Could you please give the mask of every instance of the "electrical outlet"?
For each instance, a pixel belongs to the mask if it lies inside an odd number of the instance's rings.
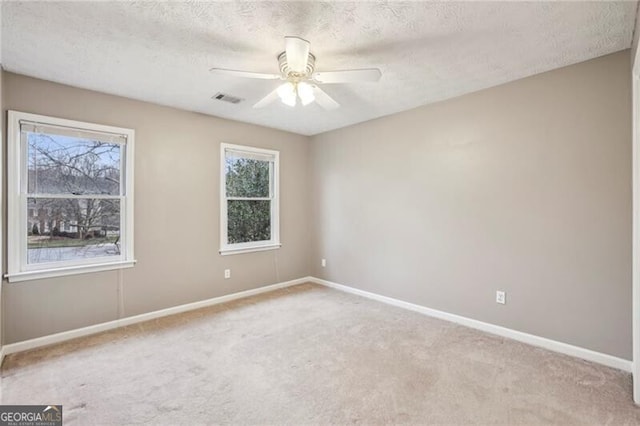
[[[229,279],[231,276],[231,270],[229,269],[225,269],[224,272],[224,277],[225,279]]]
[[[322,259],[321,261],[321,265],[322,267],[326,267],[326,259]]]
[[[506,292],[502,291],[496,291],[496,303],[502,304],[506,304]]]

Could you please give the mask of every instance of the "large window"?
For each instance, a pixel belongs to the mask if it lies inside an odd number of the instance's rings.
[[[9,209],[8,258],[8,277],[10,281],[16,281],[133,266],[133,156],[134,130],[125,129],[10,111],[9,115],[8,154],[8,205]]]
[[[278,208],[278,168],[279,152],[275,151],[228,144],[221,144],[221,255],[271,249],[280,247]]]

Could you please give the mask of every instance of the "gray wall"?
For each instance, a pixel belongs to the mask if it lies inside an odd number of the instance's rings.
[[[630,54],[628,50],[458,98],[313,137],[311,155],[313,166],[312,187],[315,237],[312,255],[313,275],[350,286],[617,356],[631,360],[631,239],[632,223]],[[495,304],[496,289],[507,291],[507,305]],[[320,258],[327,258],[327,268],[320,268]]]
[[[138,264],[131,269],[15,283],[4,283],[5,344],[116,319],[120,316],[129,316],[302,277],[309,275],[308,199],[309,139],[303,136],[79,89],[5,72],[5,101],[2,113],[9,109],[136,129],[135,184],[135,252]],[[280,150],[281,186],[281,239],[283,247],[279,250],[229,256],[219,256],[219,146],[221,141]],[[224,280],[222,274],[225,268],[232,269],[232,279]],[[123,285],[122,304],[118,295],[119,284]]]
[[[4,73],[3,108],[136,128],[136,256],[139,263],[134,269],[3,285],[5,344],[313,274],[332,281],[625,358],[631,360],[631,118],[630,55],[627,51],[311,138]],[[218,255],[218,159],[220,141],[281,150],[282,219],[282,250],[223,257]],[[507,305],[495,304],[495,289],[507,290]],[[222,279],[224,268],[232,268],[232,280]],[[319,266],[323,257],[329,261],[326,269]],[[118,293],[120,284],[123,290],[122,305]]]

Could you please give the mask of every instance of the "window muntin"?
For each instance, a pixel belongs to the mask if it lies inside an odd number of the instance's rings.
[[[275,151],[227,144],[221,144],[221,254],[226,254],[279,247],[278,206],[278,167],[279,153]]]
[[[14,225],[9,227],[9,281],[36,278],[128,266],[133,265],[133,164],[126,160],[132,158],[134,138],[133,130],[98,125],[10,111],[9,168],[9,222]]]

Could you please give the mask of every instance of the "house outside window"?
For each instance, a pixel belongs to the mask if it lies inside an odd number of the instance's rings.
[[[8,221],[8,280],[17,281],[105,270],[133,266],[133,164],[134,130],[10,111],[8,141]]]
[[[220,253],[224,255],[280,248],[279,227],[279,151],[237,145],[221,144],[221,233]]]

